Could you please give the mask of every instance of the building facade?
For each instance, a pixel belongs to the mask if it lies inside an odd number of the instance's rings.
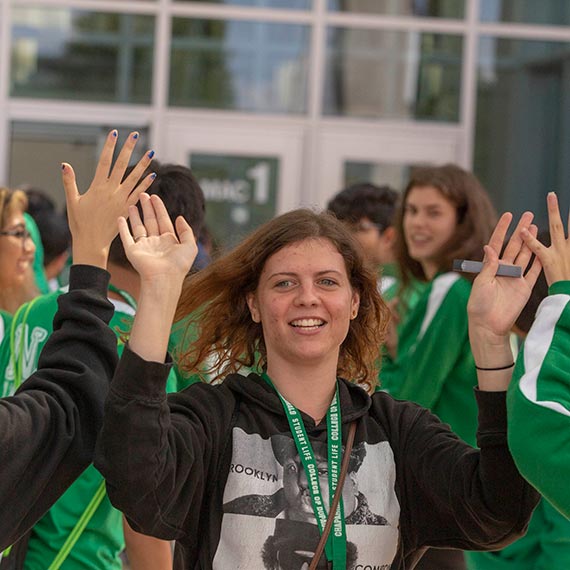
[[[299,205],[324,206],[329,197],[348,183],[365,180],[402,187],[414,164],[453,162],[474,170],[490,193],[498,210],[536,211],[539,222],[545,222],[545,193],[555,189],[567,209],[570,201],[570,92],[570,1],[564,0],[75,0],[0,0],[0,182],[13,186],[30,185],[45,188],[63,204],[59,167],[63,159],[73,164],[83,187],[88,183],[106,131],[116,126],[123,135],[136,128],[141,134],[141,146],[154,149],[162,161],[189,164],[201,180],[208,202],[208,224],[216,240],[228,246],[265,219]]]

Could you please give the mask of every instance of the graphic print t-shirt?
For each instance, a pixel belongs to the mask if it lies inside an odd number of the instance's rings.
[[[292,438],[290,434],[277,434],[265,439],[257,434],[249,434],[237,426],[233,431],[233,454],[223,497],[224,509],[220,539],[214,560],[213,568],[243,568],[265,570],[299,570],[310,563],[320,535],[313,511],[305,474]],[[395,492],[395,466],[393,454],[388,441],[370,445],[363,442],[353,448],[343,491],[344,516],[347,536],[347,569],[359,570],[366,568],[389,570],[397,550],[399,533],[398,524],[400,508]],[[328,474],[326,456],[326,444],[312,443],[317,463],[321,491],[327,512],[329,505]],[[318,568],[327,568],[324,555]]]

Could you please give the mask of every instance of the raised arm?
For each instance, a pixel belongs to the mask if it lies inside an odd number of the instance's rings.
[[[114,167],[111,162],[117,136],[114,130],[108,136],[92,183],[86,193],[79,195],[72,167],[63,164],[63,176],[73,241],[74,260],[76,264],[71,270],[69,293],[60,297],[59,310],[54,321],[54,331],[40,356],[38,369],[13,397],[0,400],[0,461],[3,475],[0,479],[0,501],[2,508],[0,519],[0,550],[10,545],[37,521],[91,461],[96,438],[102,421],[103,403],[117,361],[116,336],[106,325],[114,311],[106,296],[108,274],[100,268],[105,268],[108,248],[117,231],[116,220],[151,182],[150,178],[138,183],[141,174],[151,161],[147,153],[139,163],[134,174],[123,182],[123,175],[137,140],[133,133],[127,140]]]
[[[127,516],[134,530],[165,539],[179,538],[187,509],[199,509],[199,499],[208,480],[207,475],[211,458],[203,448],[215,445],[216,431],[212,424],[216,421],[224,422],[224,410],[218,411],[203,398],[193,399],[185,393],[173,395],[167,402],[165,387],[168,368],[164,363],[171,325],[183,282],[197,252],[192,230],[182,218],[177,218],[175,231],[160,198],[141,196],[144,223],[140,218],[136,208],[131,208],[129,214],[131,230],[124,219],[120,219],[120,233],[128,259],[141,276],[141,287],[138,307],[128,344],[123,353],[107,400],[103,427],[97,446],[95,465],[107,480],[107,491],[112,503]],[[169,403],[177,401],[172,412]],[[210,417],[213,421],[203,422],[204,417]],[[198,501],[188,507],[190,500]]]
[[[130,207],[129,214],[132,233],[123,217],[119,219],[119,230],[127,257],[140,276],[141,286],[138,308],[131,332],[129,342],[130,349],[146,360],[161,362],[165,360],[171,327],[183,282],[197,254],[197,246],[191,227],[182,217],[177,217],[175,230],[165,207],[159,197],[143,195],[141,201],[144,219],[144,224],[135,206]]]
[[[508,397],[509,445],[517,466],[525,477],[555,506],[570,519],[570,488],[567,483],[570,477],[570,239],[565,233],[556,196],[550,193],[547,198],[551,239],[551,247],[545,247],[530,234],[523,233],[523,239],[543,264],[546,278],[549,285],[549,295],[541,304],[518,359]]]
[[[514,360],[509,340],[509,335],[518,316],[526,304],[541,270],[540,260],[536,259],[531,263],[531,251],[522,238],[523,230],[536,237],[537,227],[531,224],[533,215],[528,211],[521,218],[501,257],[500,254],[512,216],[509,212],[502,215],[488,243],[485,247],[485,260],[483,269],[474,282],[468,305],[469,333],[471,347],[477,369],[479,389],[486,391],[506,391],[512,375]],[[515,264],[523,267],[523,276],[516,278],[495,276],[500,261],[509,264]]]

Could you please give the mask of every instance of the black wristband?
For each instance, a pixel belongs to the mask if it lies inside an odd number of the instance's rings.
[[[497,371],[509,369],[515,365],[515,362],[511,362],[513,363],[500,367],[493,367],[489,368],[485,367],[480,367],[475,364],[475,368],[478,370],[483,371]]]

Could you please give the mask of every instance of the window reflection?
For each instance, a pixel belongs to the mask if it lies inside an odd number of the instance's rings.
[[[363,29],[332,28],[328,31],[326,82],[324,94],[324,110],[326,114],[362,117],[407,119],[429,119],[454,122],[458,121],[461,78],[463,37],[429,33],[385,31]]]
[[[89,12],[67,9],[33,8],[13,8],[12,39],[11,95],[21,97],[30,97],[140,103],[150,103],[154,36],[154,20],[152,16]]]
[[[570,2],[567,0],[541,0],[538,2],[535,0],[480,0],[480,20],[488,22],[511,22],[532,24],[555,25],[570,25]]]
[[[264,7],[279,9],[306,9],[312,7],[312,0],[173,0],[174,2],[181,3],[196,3],[219,4],[237,6]]]
[[[139,131],[139,141],[131,159],[131,164],[135,164],[149,144],[148,128],[141,125],[86,125],[19,121],[11,122],[11,130],[9,160],[9,186],[16,187],[26,185],[43,189],[53,198],[60,207],[65,207],[65,198],[62,186],[60,170],[53,166],[65,161],[73,165],[77,180],[78,189],[86,189],[89,185],[96,167],[100,151],[111,128],[117,128],[119,134],[117,148],[121,148],[129,133],[134,130]],[[33,168],[30,168],[30,157],[33,157]]]
[[[464,0],[350,0],[327,0],[329,9],[332,11],[355,12],[377,14],[430,17],[452,18],[457,19],[463,19],[465,15],[465,5]]]
[[[302,113],[306,111],[307,73],[310,30],[308,26],[288,24],[241,21],[230,21],[175,18],[173,22],[171,61],[170,105],[282,113]]]
[[[379,186],[386,185],[399,191],[403,191],[409,180],[413,170],[418,164],[391,163],[385,162],[346,161],[344,167],[344,181],[345,187],[359,183],[368,182]]]
[[[528,209],[537,213],[539,223],[546,221],[544,194],[552,190],[558,191],[563,203],[563,211],[568,208],[570,171],[567,165],[570,152],[570,86],[568,80],[570,69],[570,44],[564,43],[503,39],[483,36],[479,44],[477,110],[474,165],[475,171],[492,195],[499,210],[509,209],[517,215]]]

